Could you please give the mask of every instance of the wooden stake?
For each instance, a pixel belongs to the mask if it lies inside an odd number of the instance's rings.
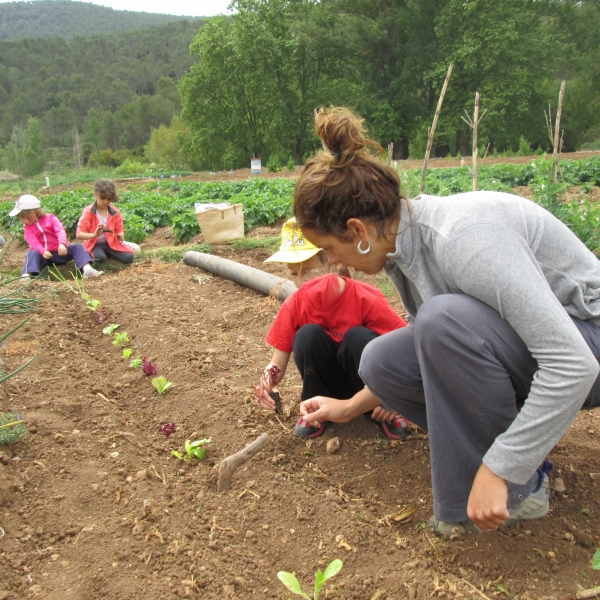
[[[553,151],[553,184],[557,183],[558,164],[562,143],[562,135],[560,135],[560,124],[562,111],[562,107],[566,82],[564,79],[561,84],[556,118],[556,122],[554,130]]]
[[[387,164],[390,165],[392,164],[393,150],[394,146],[393,142],[390,142],[388,145],[388,155]]]
[[[452,62],[449,66],[437,106],[432,125],[428,131],[428,142],[424,162],[420,187],[420,193],[423,193],[425,189],[425,181],[428,162],[433,142],[436,126],[443,102],[449,80],[451,76],[453,68]]]
[[[461,117],[473,130],[472,161],[473,191],[477,191],[478,181],[478,168],[477,164],[478,152],[478,126],[487,110],[486,109],[479,118],[479,106],[480,96],[479,92],[476,92],[474,114],[472,121],[467,112],[465,111],[467,118]]]
[[[262,449],[268,440],[268,434],[264,433],[250,444],[238,452],[226,458],[221,462],[219,470],[218,492],[227,491],[231,488],[231,482],[233,474],[238,467]]]

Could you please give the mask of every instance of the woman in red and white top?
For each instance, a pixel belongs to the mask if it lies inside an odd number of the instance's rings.
[[[287,263],[298,290],[285,300],[264,340],[274,348],[272,359],[266,368],[255,392],[257,403],[265,408],[274,410],[276,405],[271,395],[283,378],[292,352],[303,381],[302,399],[322,396],[344,399],[350,398],[365,386],[357,373],[363,349],[370,341],[383,334],[407,325],[389,305],[381,292],[375,287],[335,273],[328,273],[304,282],[324,268],[331,269],[322,251],[311,244],[295,226],[295,219],[291,219],[283,225],[281,250],[266,261]],[[391,439],[402,439],[408,435],[407,422],[396,413],[376,409],[370,417],[380,423],[384,434]],[[300,419],[294,430],[299,437],[312,438],[322,435],[326,426],[312,427]]]

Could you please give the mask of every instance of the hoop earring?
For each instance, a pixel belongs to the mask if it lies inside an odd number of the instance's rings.
[[[371,250],[371,246],[369,241],[367,239],[367,248],[363,250],[361,246],[363,240],[360,240],[357,246],[357,250],[359,254],[364,255],[368,254]]]

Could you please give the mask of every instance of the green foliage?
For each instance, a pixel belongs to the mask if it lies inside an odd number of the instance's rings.
[[[18,423],[24,419],[15,409],[13,412],[5,413],[0,414],[0,444],[5,445],[11,445],[23,439],[27,432],[26,426],[22,423]],[[10,424],[15,423],[15,426]]]
[[[122,357],[127,360],[130,359],[132,353],[132,349],[131,348],[127,348],[123,349]]]
[[[295,172],[295,167],[296,167],[294,159],[291,157],[290,157],[286,165],[288,171],[291,172]]]
[[[324,573],[318,568],[315,578],[315,582],[313,599],[318,600],[320,590],[328,579],[336,575],[341,569],[343,565],[342,561],[338,559],[334,559],[327,567]],[[306,593],[302,592],[300,585],[296,577],[292,573],[281,571],[276,574],[277,576],[290,591],[308,600],[311,598]]]
[[[123,332],[121,333],[116,333],[113,341],[113,345],[118,346],[122,346],[129,343],[130,341],[127,332]]]
[[[267,171],[277,173],[275,172],[280,172],[282,171],[282,167],[278,156],[274,154],[269,157],[269,158],[267,162]]]
[[[112,335],[116,329],[121,326],[118,324],[111,324],[103,328],[103,334],[110,335]]]
[[[0,40],[13,40],[25,38],[62,38],[69,39],[79,36],[86,38],[94,35],[111,33],[112,34],[153,27],[184,19],[179,16],[119,10],[82,2],[69,2],[47,1],[33,3],[11,2],[0,5]],[[196,25],[202,24],[203,17],[184,17],[189,21],[195,21]]]
[[[156,390],[159,395],[161,395],[174,384],[168,381],[164,376],[160,376],[152,379],[152,384]]]
[[[530,156],[532,153],[531,144],[527,141],[523,135],[522,134],[519,140],[519,145],[517,155],[522,156]]]
[[[137,369],[141,367],[142,359],[141,357],[137,357],[133,359],[131,359],[130,364],[129,363],[130,368]]]
[[[201,440],[197,440],[193,442],[187,439],[184,446],[186,454],[185,456],[181,453],[174,450],[171,451],[171,454],[176,457],[183,460],[191,460],[194,458],[200,459],[204,459],[206,450],[204,446],[212,441],[211,439],[203,439]]]
[[[600,570],[600,548],[597,548],[592,558],[592,568],[595,570]]]
[[[10,142],[6,148],[5,159],[6,165],[10,171],[22,176],[31,176],[39,173],[43,170],[45,162],[44,152],[43,151],[38,119],[30,117],[27,123],[27,127],[16,125],[13,130]]]

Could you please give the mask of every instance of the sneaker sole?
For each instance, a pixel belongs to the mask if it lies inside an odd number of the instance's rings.
[[[325,432],[326,425],[324,422],[319,429],[315,432],[309,435],[304,435],[307,428],[303,428],[295,426],[294,429],[294,434],[298,437],[302,439],[313,439],[321,436]]]
[[[389,439],[396,440],[403,440],[407,438],[411,433],[411,431],[407,429],[403,429],[401,434],[394,434],[381,423],[381,429],[385,437]]]

